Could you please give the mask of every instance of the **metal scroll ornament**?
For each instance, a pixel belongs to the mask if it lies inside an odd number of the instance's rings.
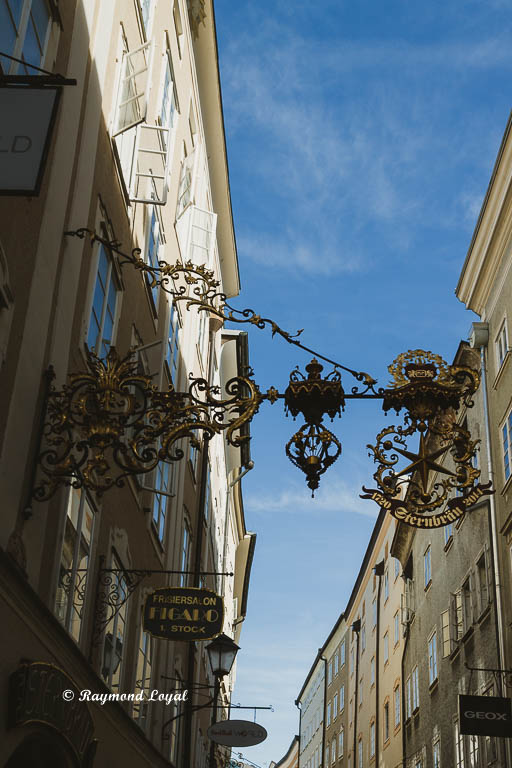
[[[372,499],[398,519],[410,525],[423,528],[444,526],[456,520],[484,494],[492,493],[489,483],[485,485],[476,484],[481,472],[474,465],[479,440],[472,440],[469,431],[456,422],[456,412],[462,403],[470,408],[473,404],[471,398],[479,384],[479,375],[475,370],[461,366],[448,366],[438,355],[420,350],[414,350],[400,355],[388,369],[393,377],[392,385],[384,391],[383,409],[406,410],[403,425],[385,427],[377,436],[375,445],[368,445],[377,467],[373,476],[377,484],[376,490],[363,487],[365,494],[361,497]],[[419,432],[419,446],[415,453],[408,448],[407,440]],[[442,507],[442,512],[435,514]]]
[[[87,351],[87,371],[71,374],[68,382],[60,390],[52,389],[48,398],[43,450],[39,456],[39,465],[42,475],[33,496],[40,501],[50,498],[60,485],[71,485],[76,488],[85,487],[100,495],[114,487],[122,487],[127,477],[152,472],[160,461],[173,462],[180,460],[184,454],[177,441],[189,437],[193,445],[200,447],[198,436],[208,439],[224,430],[229,444],[240,446],[248,437],[240,433],[240,428],[257,412],[262,396],[250,376],[233,378],[226,385],[226,398],[219,397],[219,390],[200,378],[192,379],[187,392],[176,392],[171,385],[167,391],[158,391],[151,383],[151,377],[140,374],[132,353],[121,359],[112,346],[106,358],[101,360],[93,352]]]
[[[333,420],[336,415],[340,415],[345,403],[340,374],[335,370],[324,378],[320,377],[323,367],[315,358],[306,366],[307,378],[297,368],[291,373],[288,387],[284,395],[286,409],[294,418],[301,413],[306,422],[292,437],[286,446],[286,454],[292,463],[305,473],[308,487],[312,490],[312,497],[319,484],[319,478],[337,459],[341,453],[341,444],[334,434],[328,430],[322,422],[325,413]]]

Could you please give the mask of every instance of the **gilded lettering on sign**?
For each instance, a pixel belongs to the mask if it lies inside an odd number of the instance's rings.
[[[224,614],[223,598],[210,590],[184,587],[167,587],[158,589],[147,598],[144,610],[144,630],[156,637],[170,639],[191,640],[210,639],[217,636],[222,630]]]

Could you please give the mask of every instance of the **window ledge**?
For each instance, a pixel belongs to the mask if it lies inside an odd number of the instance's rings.
[[[474,628],[472,624],[466,631],[461,638],[464,643],[471,638],[474,632]]]
[[[479,625],[483,623],[490,615],[491,609],[491,602],[488,602],[481,612],[479,618],[478,616],[477,622]]]
[[[444,551],[447,552],[450,550],[453,544],[453,534],[452,534],[447,541],[444,546]]]
[[[436,678],[429,686],[429,693],[432,694],[436,691],[437,691],[439,683],[439,679],[437,676]]]
[[[413,713],[412,713],[414,718],[418,717],[419,713],[419,705],[413,709]]]
[[[449,657],[450,661],[454,661],[458,655],[460,651],[459,639],[455,641],[457,644],[453,651],[450,653]]]
[[[511,473],[505,483],[501,491],[501,495],[504,495],[509,492],[512,486],[512,473]]]

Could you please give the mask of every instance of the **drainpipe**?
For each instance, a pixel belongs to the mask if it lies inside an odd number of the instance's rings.
[[[379,714],[380,710],[379,699],[379,690],[380,674],[379,670],[380,654],[380,605],[381,581],[384,571],[385,562],[383,558],[374,568],[374,574],[378,577],[376,613],[376,635],[375,658],[375,699],[376,703],[375,716],[375,751],[376,765],[378,766],[380,762],[379,755]]]
[[[359,676],[359,644],[360,638],[361,620],[357,619],[352,625],[352,629],[356,634],[356,653],[355,676],[354,714],[354,740],[353,747],[354,757],[353,766],[356,768],[357,764],[357,716],[359,696],[358,692]]]
[[[300,768],[301,748],[302,721],[302,709],[300,701],[296,700],[295,704],[299,711],[299,736],[298,755],[298,759],[297,768]]]
[[[502,608],[502,591],[501,576],[499,563],[498,542],[495,495],[491,494],[489,498],[488,516],[489,520],[489,530],[491,541],[491,568],[493,576],[493,593],[496,615],[496,644],[500,669],[506,669],[504,649],[504,634]],[[487,359],[486,350],[489,338],[488,323],[472,323],[470,342],[471,347],[480,349],[481,377],[483,396],[485,435],[487,450],[487,462],[488,478],[495,488],[494,476],[495,477],[490,434],[490,426],[486,370],[487,372]],[[502,685],[501,676],[497,678],[498,696],[502,696]],[[508,742],[504,747],[509,762],[511,760],[510,746]],[[506,766],[510,763],[506,761]]]
[[[326,766],[325,762],[325,751],[326,729],[326,717],[327,695],[328,680],[327,675],[327,660],[325,656],[320,656],[321,660],[324,661],[324,710],[323,717],[322,740],[322,748],[321,763],[321,767],[328,768],[329,762],[328,760]]]

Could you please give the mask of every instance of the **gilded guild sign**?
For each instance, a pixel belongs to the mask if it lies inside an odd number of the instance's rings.
[[[153,636],[171,640],[191,641],[215,638],[222,630],[224,615],[223,598],[210,590],[184,587],[167,587],[155,590],[152,594],[147,597],[144,610],[144,629]]]

